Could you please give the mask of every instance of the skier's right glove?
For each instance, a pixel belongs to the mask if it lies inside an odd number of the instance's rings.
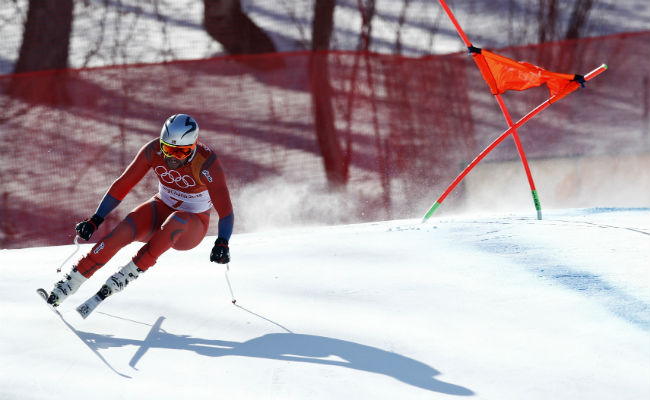
[[[95,231],[101,224],[105,219],[95,214],[89,219],[87,219],[81,222],[76,225],[75,229],[78,235],[83,239],[87,241],[91,238],[92,235]]]
[[[224,238],[219,238],[216,240],[210,255],[210,261],[215,262],[221,264],[226,264],[230,262],[230,256],[229,252],[228,241]]]

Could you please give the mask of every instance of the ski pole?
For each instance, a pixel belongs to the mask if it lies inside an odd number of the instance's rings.
[[[227,263],[226,265],[225,276],[229,289],[231,296],[233,305],[234,304],[236,303],[236,300],[234,296],[231,284],[229,278],[228,274],[229,268],[229,264]]]
[[[57,269],[57,273],[60,273],[62,269],[63,266],[76,254],[80,247],[79,243],[78,242],[79,237],[77,234],[74,239],[74,243],[76,246],[74,251]]]

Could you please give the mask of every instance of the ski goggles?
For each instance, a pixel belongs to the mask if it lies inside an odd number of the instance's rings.
[[[193,152],[196,147],[196,143],[191,145],[181,146],[172,145],[168,144],[161,140],[160,142],[161,150],[166,157],[173,157],[179,159],[184,159],[189,157]]]

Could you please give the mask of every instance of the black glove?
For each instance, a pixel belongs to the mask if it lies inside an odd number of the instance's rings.
[[[222,238],[218,238],[215,242],[210,255],[210,261],[215,262],[220,264],[224,264],[229,263],[230,259],[229,249],[228,244],[228,240]]]
[[[101,224],[105,219],[95,214],[89,219],[87,219],[81,222],[76,225],[75,229],[78,235],[83,239],[87,241],[91,238],[92,235],[95,231]]]

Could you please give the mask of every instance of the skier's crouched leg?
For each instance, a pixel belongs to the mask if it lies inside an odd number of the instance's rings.
[[[87,278],[91,277],[95,272],[101,268],[121,249],[132,242],[136,239],[136,231],[132,221],[128,218],[120,223],[114,230],[95,244],[89,253],[82,257],[76,265],[76,269]]]
[[[160,201],[153,198],[141,204],[128,214],[113,230],[113,231],[101,239],[92,249],[92,250],[79,261],[76,267],[84,276],[88,278],[107,263],[120,249],[135,241],[146,241],[156,229],[162,221],[159,221],[161,210],[158,204]]]
[[[165,252],[171,248],[178,250],[189,250],[197,246],[206,235],[209,223],[209,213],[203,213],[199,214],[175,211],[171,214],[157,231],[156,230],[147,243],[141,248],[133,259],[134,262],[140,270],[145,271],[156,263],[159,257]]]
[[[161,228],[161,232],[164,236],[168,237],[172,248],[182,251],[191,249],[197,246],[205,236],[207,232],[209,224],[209,213],[200,213],[200,214],[185,212],[177,212],[172,214]]]

